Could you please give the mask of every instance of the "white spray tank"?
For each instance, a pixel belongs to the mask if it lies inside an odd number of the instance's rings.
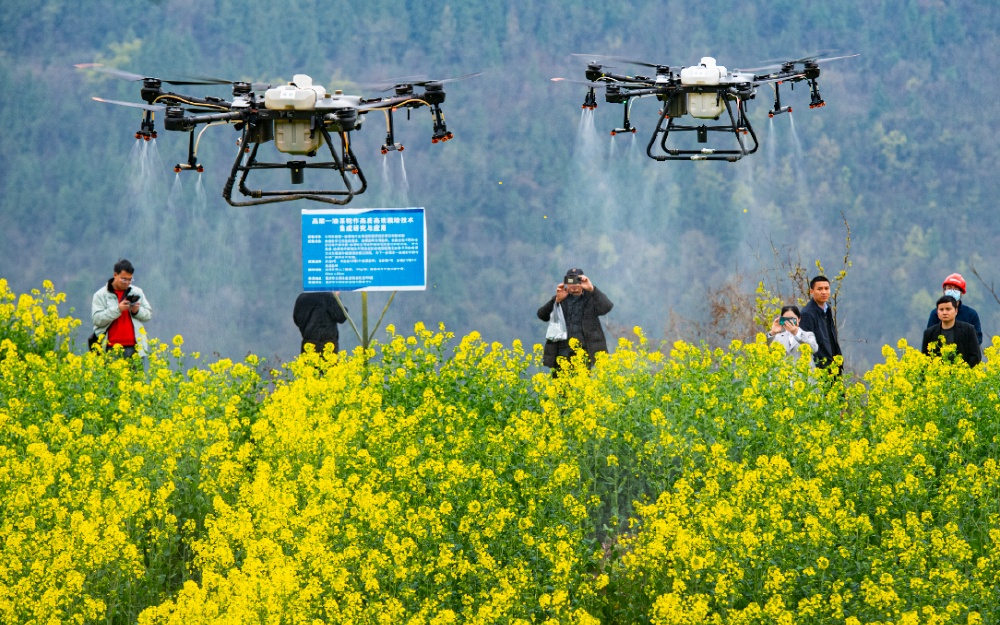
[[[681,84],[687,86],[717,86],[726,75],[727,71],[725,67],[716,65],[716,60],[712,57],[703,57],[698,66],[686,67],[681,70]],[[692,117],[704,119],[717,119],[726,108],[723,99],[715,89],[705,93],[688,93],[688,112]]]
[[[315,110],[317,99],[323,99],[326,94],[323,86],[313,84],[312,78],[304,74],[296,74],[289,84],[269,89],[264,93],[265,107],[270,110],[287,110],[302,111]],[[323,143],[323,137],[317,128],[313,127],[314,118],[302,119],[274,120],[274,138],[277,149],[282,152],[293,154],[308,154],[316,151]]]

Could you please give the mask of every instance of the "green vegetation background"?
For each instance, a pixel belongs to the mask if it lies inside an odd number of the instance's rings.
[[[172,164],[183,157],[187,137],[162,131],[157,143],[163,166],[162,192],[138,204],[127,199],[136,112],[93,103],[90,96],[138,100],[137,85],[77,73],[72,64],[97,61],[139,73],[281,80],[303,71],[328,87],[358,90],[358,84],[417,72],[442,77],[482,70],[482,77],[449,86],[445,110],[455,141],[432,147],[426,112],[399,126],[409,184],[408,204],[429,208],[430,282],[427,292],[400,294],[386,318],[400,327],[443,321],[455,332],[481,331],[485,340],[537,342],[544,330],[533,314],[568,266],[582,266],[616,303],[611,329],[643,325],[651,339],[701,338],[697,322],[711,316],[710,293],[753,289],[761,270],[776,263],[770,248],[837,270],[843,256],[843,217],[852,225],[852,267],[844,284],[839,312],[847,361],[860,369],[880,360],[879,347],[902,337],[917,340],[944,274],[961,270],[971,282],[967,301],[979,309],[988,336],[1000,321],[1000,307],[969,272],[974,265],[988,281],[995,277],[1000,229],[990,199],[998,195],[995,86],[1000,6],[987,1],[787,2],[493,2],[487,3],[207,1],[11,1],[0,11],[0,108],[6,130],[0,134],[0,271],[19,292],[50,278],[86,320],[91,296],[120,255],[137,262],[137,278],[158,311],[150,333],[166,338],[183,333],[189,348],[238,358],[249,352],[286,359],[298,351],[290,306],[300,287],[299,211],[305,204],[236,209],[221,200],[222,181],[235,155],[232,129],[212,129],[201,144],[206,200],[198,203],[192,177],[168,206]],[[581,89],[548,82],[550,76],[582,77],[583,64],[572,52],[602,53],[687,66],[710,54],[730,68],[831,49],[862,55],[827,66],[820,82],[828,107],[809,112],[803,91],[794,92],[796,145],[788,118],[767,124],[768,93],[760,93],[752,113],[763,142],[760,153],[737,164],[658,164],[630,156],[628,143],[611,144],[605,131],[620,122],[620,108],[602,103],[597,112],[598,145],[581,152]],[[373,189],[351,207],[389,205],[401,201],[398,178],[391,188],[381,182],[382,121],[370,116],[355,142]],[[641,136],[651,128],[656,105],[640,101],[633,111]],[[360,309],[358,296],[346,296],[353,313]],[[379,310],[386,296],[374,295],[372,305]]]

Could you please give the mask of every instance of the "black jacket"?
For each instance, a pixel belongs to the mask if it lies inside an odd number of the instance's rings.
[[[958,301],[958,312],[955,320],[971,324],[974,328],[977,334],[978,344],[982,345],[982,338],[983,338],[980,319],[978,313],[970,306]],[[930,328],[939,323],[939,319],[936,307],[931,311],[926,328]]]
[[[306,292],[299,295],[295,303],[293,314],[293,320],[301,332],[303,343],[313,343],[320,352],[325,343],[335,343],[334,352],[339,346],[339,335],[338,324],[346,321],[346,316],[332,293],[328,292]]]
[[[613,307],[613,303],[595,286],[592,292],[585,291],[580,296],[583,300],[583,335],[582,346],[588,354],[592,363],[597,352],[607,352],[607,342],[600,321],[599,317],[608,313]],[[560,344],[565,342],[546,341],[543,357],[543,365],[550,367],[555,367]],[[555,303],[554,296],[549,301],[538,309],[537,315],[542,321],[549,322]]]
[[[818,348],[814,355],[814,363],[821,368],[826,368],[830,366],[834,357],[842,354],[833,317],[832,306],[828,303],[826,312],[811,298],[807,305],[803,308],[800,321],[800,329],[812,332],[815,336]]]
[[[982,357],[975,327],[968,323],[956,321],[954,328],[954,337],[958,355],[972,368],[981,362]],[[924,331],[921,351],[925,354],[938,354],[940,350],[939,337],[942,333],[942,327],[940,322]]]

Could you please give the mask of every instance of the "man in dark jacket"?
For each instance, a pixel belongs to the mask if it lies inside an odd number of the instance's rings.
[[[924,331],[921,352],[927,355],[940,355],[942,347],[942,336],[946,345],[955,345],[958,356],[972,368],[981,362],[981,352],[974,325],[957,320],[958,306],[957,300],[950,295],[944,295],[937,302],[938,323]]]
[[[339,335],[338,324],[346,321],[345,310],[337,300],[334,293],[328,292],[303,292],[296,300],[293,313],[293,319],[302,336],[301,352],[305,352],[306,344],[312,344],[317,353],[323,353],[327,344],[332,344],[334,353],[338,351],[339,345]]]
[[[537,310],[537,316],[543,321],[548,322],[557,303],[561,307],[566,324],[568,339],[556,341],[547,340],[544,348],[543,365],[553,368],[553,376],[558,372],[558,357],[571,358],[573,353],[568,340],[575,337],[589,356],[589,365],[592,366],[597,352],[607,352],[607,343],[599,317],[608,313],[614,305],[604,293],[597,289],[581,269],[573,268],[566,272],[563,282],[557,285],[556,295]]]
[[[973,326],[976,332],[978,344],[982,344],[983,337],[979,315],[975,309],[962,301],[962,297],[966,292],[966,281],[959,273],[953,273],[946,277],[942,284],[943,294],[953,296],[957,302],[958,311],[955,320],[967,323]],[[936,306],[930,314],[926,327],[930,328],[940,322]]]
[[[809,293],[810,300],[802,311],[799,328],[814,333],[818,347],[813,356],[816,367],[827,369],[833,362],[835,356],[842,356],[832,309],[829,301],[831,294],[830,281],[824,276],[816,276],[811,280]],[[837,370],[838,375],[842,370],[842,363]]]

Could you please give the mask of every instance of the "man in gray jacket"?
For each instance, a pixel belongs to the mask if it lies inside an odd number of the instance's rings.
[[[569,344],[569,339],[576,338],[589,357],[589,365],[593,365],[596,353],[607,352],[607,344],[599,317],[608,313],[614,305],[604,293],[597,289],[581,269],[573,268],[566,272],[563,282],[557,285],[556,295],[537,310],[537,315],[542,321],[549,322],[555,305],[560,304],[566,324],[568,339],[558,341],[547,340],[544,348],[543,365],[553,368],[554,377],[558,370],[558,359],[561,357],[570,358],[573,354]]]
[[[115,264],[113,277],[94,294],[92,301],[92,319],[94,326],[94,333],[90,339],[105,343],[109,351],[120,345],[126,358],[136,353],[144,357],[147,352],[147,342],[143,324],[152,319],[152,309],[142,290],[132,284],[134,269],[131,263],[125,259],[121,259]]]

